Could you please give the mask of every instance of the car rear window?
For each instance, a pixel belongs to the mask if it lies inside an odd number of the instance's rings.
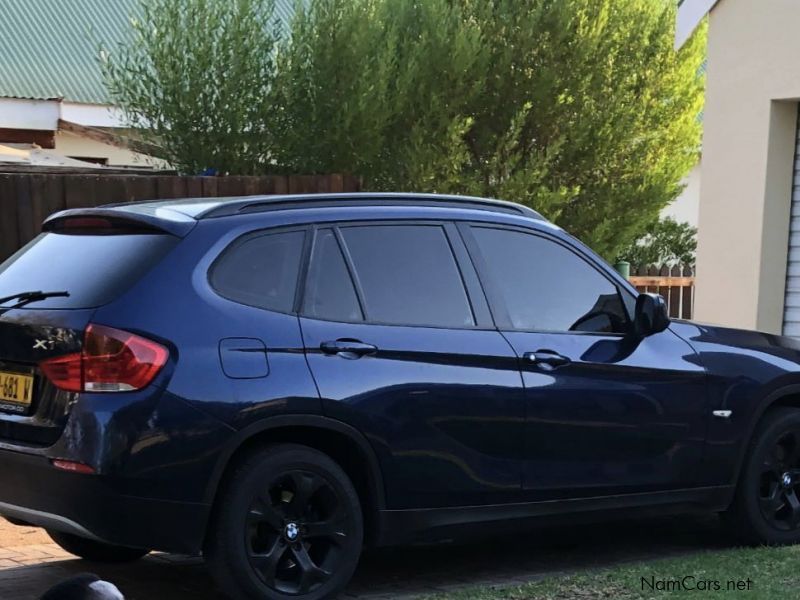
[[[168,253],[180,241],[176,237],[164,234],[149,233],[100,235],[51,233],[42,233],[0,265],[0,298],[27,291],[68,291],[70,296],[49,298],[24,306],[31,309],[73,309],[98,307],[112,301],[129,288]],[[13,300],[3,306],[13,305]]]
[[[261,233],[238,240],[220,256],[212,268],[210,278],[212,286],[219,294],[233,301],[252,306],[282,312],[289,312],[293,310],[305,236],[305,231],[291,231],[265,234]]]

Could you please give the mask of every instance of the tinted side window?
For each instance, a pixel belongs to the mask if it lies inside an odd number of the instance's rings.
[[[309,317],[335,321],[362,321],[363,317],[354,286],[335,235],[331,229],[318,230],[312,254],[302,312]]]
[[[627,314],[616,286],[582,258],[562,245],[542,237],[515,231],[473,226],[472,231],[489,270],[489,274],[505,300],[513,326],[519,329],[545,331],[626,332],[628,325]]]
[[[237,302],[266,309],[284,312],[292,312],[305,234],[301,231],[295,231],[260,235],[238,242],[225,251],[211,271],[211,284],[221,295]]]
[[[369,321],[392,324],[449,327],[467,327],[476,324],[459,270],[443,228],[435,225],[379,225],[342,228],[342,234],[351,256],[364,297],[366,317]]]

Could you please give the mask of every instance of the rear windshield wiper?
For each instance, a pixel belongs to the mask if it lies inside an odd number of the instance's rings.
[[[54,297],[68,297],[71,295],[66,291],[51,291],[45,292],[40,290],[38,291],[26,291],[0,298],[0,304],[3,304],[12,300],[17,300],[17,303],[12,306],[6,308],[17,308],[29,303],[35,302]]]

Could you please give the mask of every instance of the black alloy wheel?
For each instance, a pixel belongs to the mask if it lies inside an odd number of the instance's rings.
[[[786,432],[778,438],[762,462],[759,495],[759,505],[764,519],[777,529],[784,531],[795,531],[800,525],[800,498],[798,498],[798,487],[800,487],[800,428]]]
[[[362,547],[363,522],[358,495],[344,471],[325,454],[303,446],[286,444],[267,448],[250,457],[237,468],[222,495],[206,541],[205,555],[211,571],[221,589],[232,598],[273,599],[298,598],[313,600],[332,597],[344,588],[356,568]]]
[[[328,581],[337,570],[344,556],[348,538],[354,534],[353,520],[330,483],[320,475],[309,471],[291,470],[279,474],[253,501],[248,512],[247,539],[248,560],[251,566],[265,584],[276,591],[293,595],[302,595],[313,591]]]
[[[775,407],[767,411],[756,426],[743,461],[732,505],[722,515],[732,534],[747,543],[775,545],[800,543],[800,410],[790,407]]]

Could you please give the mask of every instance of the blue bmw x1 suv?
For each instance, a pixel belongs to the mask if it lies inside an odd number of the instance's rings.
[[[0,266],[0,515],[46,528],[55,541],[74,554],[96,560],[131,561],[151,550],[203,554],[222,591],[237,599],[330,598],[347,585],[364,547],[440,538],[462,530],[607,509],[709,510],[721,512],[743,538],[756,543],[791,543],[800,540],[800,345],[791,338],[669,320],[662,298],[638,293],[584,245],[524,206],[485,199],[436,196],[363,194],[180,200],[69,210],[48,218],[43,233]]]

